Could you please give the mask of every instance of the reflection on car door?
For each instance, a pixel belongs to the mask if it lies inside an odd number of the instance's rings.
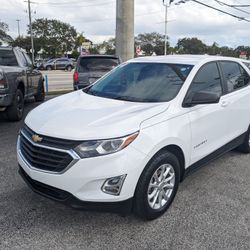
[[[214,104],[198,105],[189,108],[189,115],[192,137],[190,162],[192,164],[198,161],[211,153],[225,144],[228,140],[228,136],[225,132],[228,125],[228,120],[224,111],[223,103],[221,102]],[[198,72],[193,81],[187,94],[187,96],[191,96],[194,93],[200,91],[206,91],[217,94],[222,95],[224,91],[221,77],[219,71],[218,66],[216,62],[211,62],[204,65]]]

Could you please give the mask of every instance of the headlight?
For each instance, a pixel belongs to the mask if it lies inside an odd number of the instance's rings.
[[[81,144],[75,148],[75,150],[81,158],[86,158],[93,157],[110,154],[117,152],[123,149],[133,142],[138,135],[138,132],[135,133],[121,138],[106,140],[102,140],[86,141]]]

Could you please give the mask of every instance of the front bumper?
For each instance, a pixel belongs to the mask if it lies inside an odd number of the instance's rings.
[[[119,202],[126,201],[133,198],[136,186],[145,165],[146,158],[145,154],[142,153],[130,146],[119,152],[109,155],[91,158],[80,159],[66,171],[62,173],[55,173],[45,172],[30,166],[22,154],[18,144],[17,150],[18,154],[17,155],[18,161],[20,166],[26,175],[32,180],[66,192],[82,202],[96,202],[100,203]],[[111,195],[103,192],[102,187],[106,179],[122,175],[127,175],[122,187],[119,195]]]
[[[1,94],[0,92],[0,107],[6,107],[8,106],[12,103],[13,95],[7,94]]]
[[[67,192],[53,187],[39,182],[34,180],[29,177],[23,169],[19,166],[19,173],[28,186],[36,193],[53,200],[59,202],[77,209],[89,210],[100,211],[109,211],[121,213],[126,214],[131,212],[132,210],[133,200],[132,198],[124,201],[118,202],[85,202],[80,200],[71,194]]]

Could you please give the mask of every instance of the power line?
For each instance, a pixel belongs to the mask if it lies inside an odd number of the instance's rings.
[[[218,0],[213,0],[215,1],[219,4],[222,5],[232,8],[233,8],[238,11],[248,14],[250,14],[250,12],[248,12],[237,7],[234,7],[234,6],[223,2]]]
[[[245,17],[241,17],[225,11],[209,5],[199,1],[195,0],[185,0],[183,2],[183,0],[178,3],[176,4],[185,3],[188,1],[191,1],[204,6],[217,11],[230,16],[239,19],[237,20],[242,20],[248,22],[250,22],[250,20],[246,19]]]
[[[52,2],[45,3],[37,2],[32,2],[33,4],[46,5],[50,5],[52,7],[59,7],[57,6],[69,8],[73,7],[71,8],[80,7],[90,7],[106,5],[113,3],[116,3],[113,1],[108,1],[103,3],[99,3],[86,5],[80,5],[83,4],[78,2],[80,1],[74,3],[78,4],[76,5],[72,5],[73,2],[55,3],[57,2],[52,3]],[[72,6],[69,6],[70,5]]]

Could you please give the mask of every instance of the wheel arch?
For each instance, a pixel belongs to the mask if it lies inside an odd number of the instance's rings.
[[[186,161],[184,152],[181,147],[175,144],[170,144],[165,146],[160,149],[151,157],[146,166],[158,155],[165,151],[169,152],[175,155],[179,161],[180,165],[180,180],[182,181],[184,179],[185,169]]]

